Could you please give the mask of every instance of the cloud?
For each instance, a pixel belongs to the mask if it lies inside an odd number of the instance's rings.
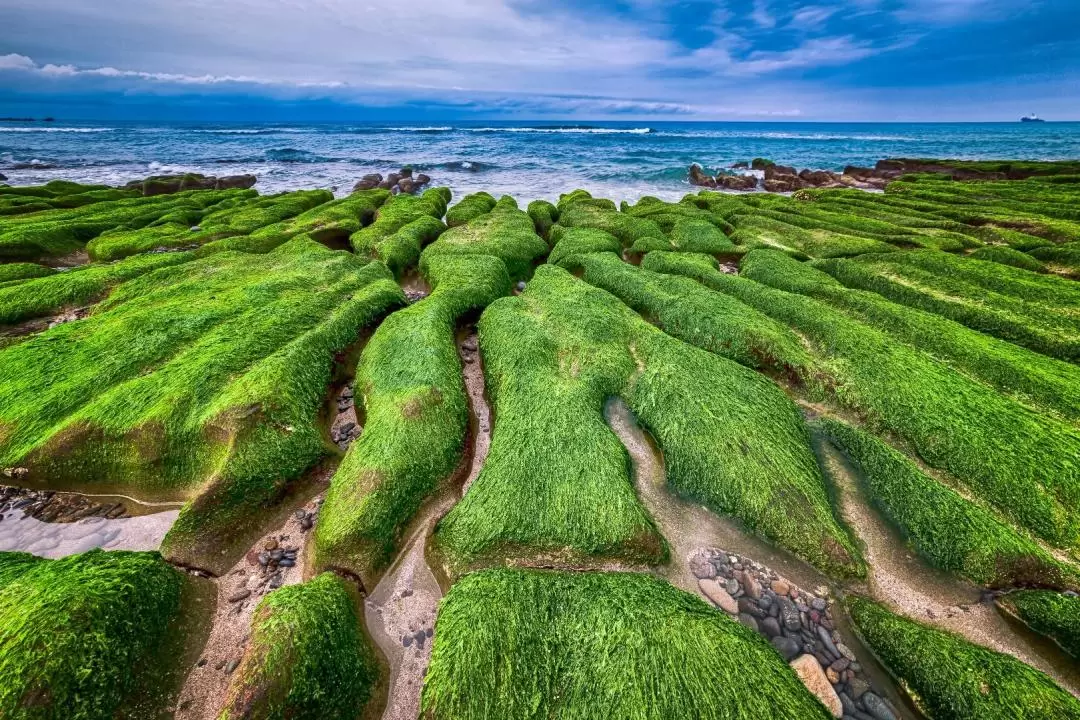
[[[11,53],[6,55],[0,56],[0,70],[15,69],[34,69],[36,66],[32,59],[20,54]]]
[[[738,116],[739,106],[727,98],[753,97],[748,113],[811,112],[821,99],[843,93],[851,97],[889,87],[936,87],[1024,77],[1057,82],[1062,95],[1070,96],[1065,77],[1080,64],[1070,26],[1077,0],[746,0],[624,0],[615,4],[590,0],[422,0],[374,5],[345,0],[5,0],[0,3],[0,54],[0,98],[89,95],[176,98],[186,94],[220,98],[230,93],[291,102],[314,98],[355,105],[399,106],[426,112],[422,104],[496,113],[567,113],[609,115]]]

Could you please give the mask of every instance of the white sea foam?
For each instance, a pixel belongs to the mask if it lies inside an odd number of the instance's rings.
[[[0,132],[21,133],[94,133],[113,132],[117,130],[116,128],[81,128],[59,127],[0,127]]]
[[[508,127],[502,128],[492,127],[484,128],[462,128],[468,131],[482,133],[537,133],[572,134],[649,134],[654,132],[652,128],[645,127],[641,128],[631,128],[567,127]]]

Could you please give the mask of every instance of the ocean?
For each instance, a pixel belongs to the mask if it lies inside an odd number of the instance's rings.
[[[448,123],[444,125],[376,124],[245,124],[81,123],[59,121],[51,123],[0,122],[0,170],[12,184],[36,184],[59,178],[92,183],[119,184],[153,174],[198,172],[210,175],[256,174],[261,193],[322,187],[346,194],[363,173],[395,171],[406,163],[452,189],[456,197],[481,189],[526,200],[556,197],[579,186],[614,200],[634,200],[646,194],[675,200],[691,190],[686,180],[687,167],[694,161],[714,171],[741,160],[763,157],[801,168],[841,170],[846,164],[869,165],[884,157],[1052,159],[1080,159],[1080,123],[971,123],[957,124],[600,122],[596,123]]]

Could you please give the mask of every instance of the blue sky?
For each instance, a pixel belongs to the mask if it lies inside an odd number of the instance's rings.
[[[685,2],[570,0],[406,0],[380,3],[351,0],[4,0],[0,7],[0,115],[52,115],[75,119],[478,119],[505,118],[789,120],[1012,120],[1033,110],[1052,119],[1080,119],[1080,0],[689,0]]]

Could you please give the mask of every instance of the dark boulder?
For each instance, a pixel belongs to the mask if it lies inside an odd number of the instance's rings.
[[[400,170],[399,175],[403,178],[413,178],[413,170],[410,166],[406,166]]]
[[[805,169],[799,172],[798,177],[809,186],[820,187],[837,184],[838,178],[833,172],[819,170],[815,171]]]
[[[794,167],[772,164],[764,169],[764,175],[765,179],[770,179],[780,177],[797,177],[797,172]]]
[[[237,189],[248,189],[254,186],[257,182],[257,176],[250,174],[227,176],[217,179],[215,186],[216,190]]]
[[[422,173],[418,173],[414,179],[418,186],[422,186],[427,184],[431,182],[431,178],[427,175]]]
[[[796,176],[791,175],[766,179],[763,184],[764,188],[767,192],[792,192],[803,187],[802,181]]]
[[[695,163],[690,166],[689,171],[689,181],[692,185],[704,187],[716,187],[717,181],[702,170],[701,166]]]
[[[756,190],[757,186],[757,178],[751,175],[718,175],[716,179],[717,186],[727,190],[744,191]]]
[[[398,183],[397,187],[401,193],[410,194],[414,194],[418,187],[415,181],[410,178],[403,178]]]
[[[748,169],[751,165],[745,161],[739,161],[730,166],[733,169]]]
[[[400,173],[389,173],[384,180],[377,186],[384,189],[391,189],[396,186],[401,177]]]
[[[772,161],[767,159],[761,158],[754,158],[751,163],[752,169],[757,170],[764,170],[769,167],[775,165]]]
[[[383,176],[379,173],[373,173],[371,174],[365,174],[353,187],[353,192],[372,189],[379,187],[383,180]]]

